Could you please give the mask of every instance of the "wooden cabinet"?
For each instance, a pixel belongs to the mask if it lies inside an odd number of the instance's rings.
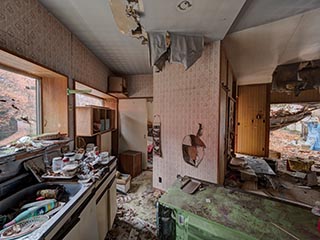
[[[141,152],[133,151],[129,150],[122,153],[120,155],[119,167],[121,172],[124,173],[129,174],[133,177],[135,177],[139,175],[142,171],[142,154]]]
[[[115,129],[115,110],[103,107],[91,106],[86,106],[82,107],[76,107],[76,132],[77,136],[91,136],[108,131]]]
[[[78,148],[85,148],[87,143],[92,143],[99,147],[100,151],[111,151],[112,140],[111,135],[111,131],[115,130],[116,126],[116,111],[108,108],[95,106],[86,106],[82,107],[76,107],[76,134],[77,138],[76,140],[76,144]]]
[[[127,88],[126,81],[124,78],[120,77],[110,77],[108,80],[108,93],[113,96],[119,98],[126,98],[128,97],[128,93]]]

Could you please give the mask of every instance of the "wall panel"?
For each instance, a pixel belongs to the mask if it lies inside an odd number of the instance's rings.
[[[153,184],[155,188],[166,189],[173,183],[176,178],[177,174],[183,175],[187,175],[212,182],[217,182],[218,174],[218,145],[219,123],[219,75],[220,41],[206,46],[202,56],[195,64],[186,71],[182,65],[178,64],[167,64],[161,73],[154,73],[154,93],[153,91],[154,114],[159,114],[161,118],[162,136],[162,144],[163,158],[154,156]],[[198,129],[198,123],[203,124],[203,134],[202,139],[206,145],[205,156],[198,169],[184,162],[182,154],[182,141],[185,136],[191,134],[196,134]],[[158,181],[160,176],[163,182]]]

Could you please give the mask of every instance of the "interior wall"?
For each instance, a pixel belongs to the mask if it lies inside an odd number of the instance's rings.
[[[152,123],[153,121],[153,101],[148,101],[147,99],[147,118],[148,122]]]
[[[0,0],[0,48],[49,68],[69,77],[68,86],[73,88],[73,79],[87,84],[100,90],[105,92],[107,88],[107,80],[110,73],[109,69],[65,27],[49,12],[36,0]],[[69,108],[69,132],[70,136],[74,136],[74,96],[70,96],[68,100]]]
[[[146,99],[119,99],[119,133],[119,153],[129,150],[138,151],[142,153],[142,168],[146,170],[147,164],[147,103]]]
[[[125,77],[127,81],[127,85],[128,93],[129,97],[138,98],[149,97],[153,97],[153,75],[151,74],[145,74],[141,75],[129,75]]]
[[[153,174],[153,187],[160,189],[165,190],[175,181],[177,174],[190,176],[211,182],[217,182],[218,174],[218,156],[219,112],[219,94],[220,42],[216,42],[209,45],[206,45],[202,56],[195,64],[186,71],[182,65],[178,64],[167,64],[161,73],[154,73],[154,90],[153,94],[154,114],[159,114],[161,119],[162,158],[154,155],[153,165],[154,169]],[[203,135],[201,138],[206,145],[205,156],[200,165],[196,168],[184,162],[182,154],[182,144],[183,138],[187,135],[197,133],[199,122],[203,127]]]

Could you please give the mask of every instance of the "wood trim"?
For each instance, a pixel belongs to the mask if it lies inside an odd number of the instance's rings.
[[[54,73],[54,74],[61,75],[67,78],[68,78],[68,76],[51,68],[39,63],[38,63],[31,59],[21,55],[13,52],[9,50],[2,47],[0,47],[0,57],[2,53],[5,53],[12,58],[17,58],[25,62],[27,62],[30,64],[32,64],[39,68],[42,68],[50,71]],[[14,65],[14,66],[8,64],[4,64],[5,65],[9,67],[13,67],[14,68],[25,72],[29,74],[34,74],[32,72],[26,71]],[[0,63],[2,63],[3,64],[3,58],[0,58]],[[35,74],[36,76],[41,77],[43,76],[40,74]]]
[[[151,99],[153,100],[153,96],[141,97],[130,97],[129,95],[128,99],[148,99],[146,100]]]
[[[265,153],[266,157],[270,156],[269,155],[270,136],[270,116],[271,98],[271,90],[272,84],[270,83],[271,84],[267,84],[267,93],[266,108],[266,127],[265,150],[266,148]]]
[[[40,79],[42,78],[38,76],[22,70],[11,66],[5,65],[4,63],[0,63],[0,68],[6,71],[15,72],[13,73],[19,74],[24,76],[33,78],[41,80]]]
[[[102,93],[107,95],[112,98],[117,99],[117,98],[111,95],[107,92],[104,92],[99,89],[97,89],[97,88],[81,82],[82,81],[79,81],[75,79],[72,80],[75,82],[74,88],[76,86],[76,82],[77,82],[83,85],[89,87],[87,88],[91,88]],[[93,95],[89,93],[86,94],[93,96],[100,98],[102,98],[95,95]]]

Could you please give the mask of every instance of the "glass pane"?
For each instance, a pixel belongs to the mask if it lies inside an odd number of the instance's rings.
[[[0,142],[0,146],[6,145],[26,135],[35,135],[37,132],[37,114],[36,87],[37,79],[29,77],[2,69],[0,68]]]
[[[103,106],[103,99],[88,95],[84,94],[76,94],[76,106],[85,106],[90,105],[99,106]]]

